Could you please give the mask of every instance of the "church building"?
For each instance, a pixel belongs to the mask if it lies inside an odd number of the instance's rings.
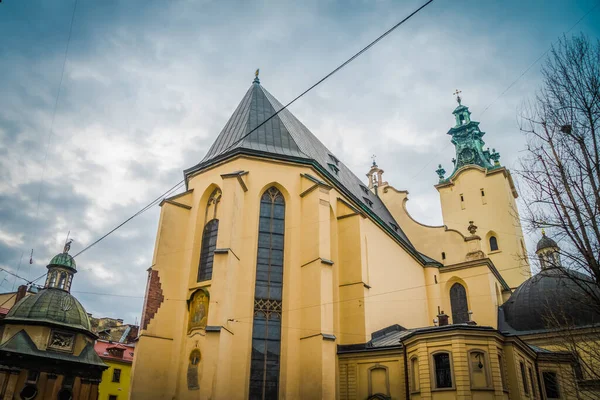
[[[520,286],[532,278],[515,199],[518,194],[509,171],[499,162],[500,154],[484,147],[483,132],[459,97],[452,128],[448,132],[457,152],[449,175],[440,164],[437,183],[444,225],[428,226],[415,221],[407,211],[408,191],[399,190],[383,180],[383,170],[374,162],[363,182],[286,108],[256,78],[200,163],[184,171],[186,192],[163,200],[152,266],[148,271],[146,297],[132,372],[131,399],[528,399],[572,398],[566,389],[574,379],[572,354],[543,348],[543,340],[533,347],[518,335],[527,309],[501,305],[523,292]]]
[[[6,317],[0,320],[0,399],[9,400],[17,399],[28,400],[97,400],[103,370],[109,368],[94,351],[94,343],[97,337],[91,330],[88,314],[78,300],[70,294],[74,274],[77,272],[75,261],[69,252],[71,242],[67,242],[63,251],[52,258],[47,267],[48,271],[44,287],[35,294],[21,297],[9,311]]]

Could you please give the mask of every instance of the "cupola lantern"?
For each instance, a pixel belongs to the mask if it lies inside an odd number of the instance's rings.
[[[68,254],[72,240],[68,240],[65,244],[63,251],[52,258],[50,262],[47,266],[48,272],[44,289],[58,289],[70,292],[73,276],[76,272],[76,263],[72,256]]]

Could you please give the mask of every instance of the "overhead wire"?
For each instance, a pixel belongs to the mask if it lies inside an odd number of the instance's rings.
[[[255,130],[266,123],[313,89],[327,79],[342,69],[358,57],[367,51],[381,40],[407,21],[424,8],[434,1],[433,0],[429,0],[399,22],[378,37],[333,70],[285,105],[260,124],[252,131],[244,135],[233,143],[230,148],[243,140],[251,134]]]
[[[360,50],[347,60],[307,89],[269,117],[264,121],[249,132],[244,135],[230,146],[231,148],[257,130],[266,123],[317,86],[336,73],[358,57],[367,51],[377,43],[392,32],[411,18],[428,5],[435,0],[429,0],[422,5],[403,19]],[[153,206],[154,204],[173,189],[170,189],[158,199],[156,199],[137,213],[127,219],[116,227],[82,250],[73,257],[75,257],[86,251],[104,239],[129,221]],[[185,178],[174,185],[177,186],[185,182]],[[36,279],[40,279],[46,274]]]
[[[487,110],[509,91],[523,76],[527,74],[531,68],[537,64],[552,48],[558,41],[552,43],[548,49],[547,49],[534,61],[511,83],[507,86],[505,90],[501,92],[499,96],[486,106],[483,111],[478,115],[483,116]],[[411,181],[421,174],[425,168],[429,166],[431,162],[444,152],[452,143],[448,143],[427,161],[419,171],[411,177]],[[568,34],[596,8],[600,5],[600,1],[599,1],[591,8],[563,34]]]
[[[50,145],[54,131],[54,125],[64,78],[64,74],[68,56],[68,53],[71,41],[75,16],[78,0],[75,0],[71,17],[69,31],[63,61],[57,94],[54,104],[50,128],[46,142],[46,146],[42,166],[42,173],[38,191],[35,218],[38,219],[42,191],[45,179],[46,166]],[[35,240],[39,234],[39,222],[37,225],[36,232],[32,240]],[[32,247],[30,261],[30,266],[33,262],[33,245]]]

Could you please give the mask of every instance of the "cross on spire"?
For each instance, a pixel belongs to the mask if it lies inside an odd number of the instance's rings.
[[[456,93],[452,93],[456,96],[456,99],[459,105],[461,105],[461,100],[462,100],[460,96],[460,93],[462,93],[462,91],[459,91],[457,88],[455,92]]]
[[[374,153],[371,157],[373,161],[373,164],[371,165],[375,166],[377,165],[376,162],[376,156]]]
[[[255,72],[255,77],[253,81],[253,83],[260,83],[259,78],[259,69],[257,68]]]

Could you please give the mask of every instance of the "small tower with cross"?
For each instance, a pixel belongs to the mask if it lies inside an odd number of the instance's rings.
[[[376,156],[372,154],[372,165],[367,175],[369,181],[369,185],[368,187],[376,193],[377,189],[388,185],[388,182],[382,180],[382,176],[385,171],[377,166],[376,160]]]

